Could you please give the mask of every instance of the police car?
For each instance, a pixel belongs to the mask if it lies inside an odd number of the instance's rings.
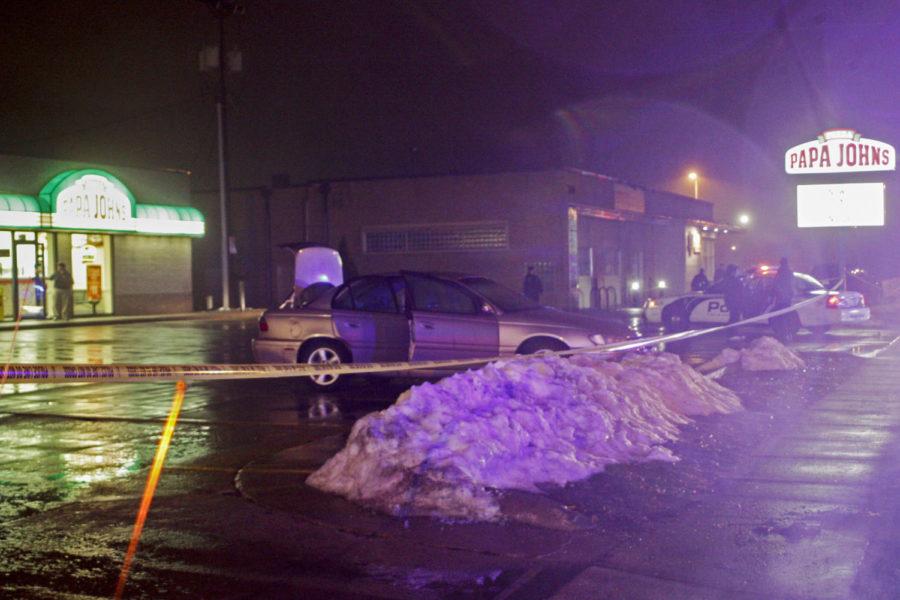
[[[817,332],[823,332],[837,324],[869,321],[871,315],[863,294],[853,291],[829,291],[813,276],[794,272],[794,304],[810,298],[821,297],[821,302],[812,302],[800,308],[793,320],[785,320],[778,325],[787,328],[791,334],[801,327]],[[703,292],[694,292],[683,295],[649,299],[644,302],[644,319],[651,324],[661,324],[671,331],[679,331],[698,326],[709,326],[727,324],[731,313],[724,300],[724,281],[718,281]],[[744,317],[759,315],[772,309],[772,288],[777,268],[762,266],[747,273],[743,279],[745,290],[745,306]]]

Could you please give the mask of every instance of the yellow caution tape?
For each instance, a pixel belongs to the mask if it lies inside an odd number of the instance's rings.
[[[136,364],[126,365],[68,364],[11,364],[0,370],[0,380],[5,379],[6,383],[53,383],[102,382],[120,383],[257,379],[266,379],[320,375],[337,375],[453,369],[470,366],[476,366],[513,357],[508,355],[480,358],[399,362],[324,364],[218,364],[192,365],[156,365]],[[568,355],[587,353],[618,353],[706,335],[743,325],[765,321],[792,312],[823,297],[815,297],[785,308],[730,324],[699,330],[694,330],[592,347],[551,352],[545,354]]]

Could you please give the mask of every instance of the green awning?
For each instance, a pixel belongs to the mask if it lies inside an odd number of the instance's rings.
[[[137,233],[164,235],[185,235],[193,237],[202,237],[205,233],[205,222],[202,213],[195,208],[184,206],[145,204],[137,204],[135,222]]]
[[[201,212],[195,208],[191,207],[168,205],[142,204],[137,204],[136,209],[136,218],[176,221],[191,221],[204,222],[204,218]]]
[[[45,207],[39,198],[32,196],[17,194],[0,194],[0,211],[36,212],[38,213],[49,212],[48,207]]]
[[[43,201],[33,196],[18,194],[0,194],[0,228],[21,229],[41,229],[46,207]]]

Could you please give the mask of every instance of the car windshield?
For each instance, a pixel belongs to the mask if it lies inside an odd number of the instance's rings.
[[[819,291],[824,289],[824,285],[815,278],[809,275],[795,272],[794,274],[795,280],[795,286],[798,291],[805,292]]]
[[[506,312],[512,312],[533,309],[540,307],[540,304],[509,288],[489,279],[481,277],[467,277],[459,281],[485,298],[498,308]]]

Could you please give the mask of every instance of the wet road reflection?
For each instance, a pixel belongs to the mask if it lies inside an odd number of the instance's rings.
[[[0,400],[0,521],[23,516],[84,496],[97,486],[134,476],[149,466],[170,404],[173,384],[101,384],[55,385],[6,385]],[[396,386],[353,383],[337,394],[309,394],[299,382],[288,380],[193,383],[189,387],[168,459],[169,465],[188,464],[247,448],[286,447],[317,434],[307,429],[324,426],[341,427],[365,414],[388,405],[402,389]],[[95,326],[20,331],[12,359],[17,362],[251,363],[250,340],[255,332],[255,320],[237,321],[188,321]],[[11,332],[0,333],[0,353],[8,351]],[[239,461],[224,461],[238,469]]]
[[[172,384],[95,384],[27,385],[6,386],[0,402],[0,520],[24,515],[82,496],[98,486],[132,477],[149,466],[171,400]],[[237,468],[247,456],[288,447],[322,435],[321,427],[340,432],[366,413],[385,408],[415,380],[365,380],[361,378],[332,393],[314,392],[296,380],[240,381],[194,383],[189,386],[168,461],[171,466],[208,461],[227,468]],[[12,356],[15,362],[158,363],[251,363],[250,342],[256,331],[255,319],[224,321],[186,321],[108,325],[21,331]],[[804,351],[853,352],[855,348],[884,348],[894,339],[879,330],[839,331],[817,340],[802,334],[793,346]],[[728,344],[742,344],[744,338],[719,334],[669,346],[691,364],[707,360]],[[12,337],[11,331],[0,333],[0,355],[7,350]]]

